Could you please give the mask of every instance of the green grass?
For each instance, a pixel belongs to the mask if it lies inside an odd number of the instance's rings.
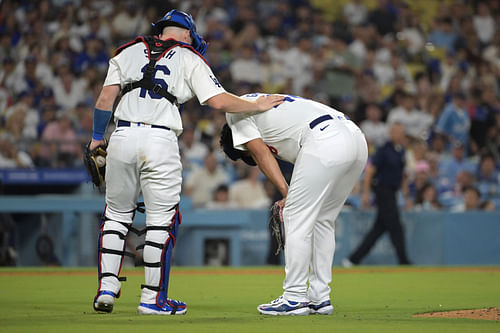
[[[332,295],[335,311],[332,316],[273,317],[259,315],[255,307],[280,295],[284,275],[279,268],[209,269],[202,268],[192,269],[174,267],[171,279],[170,296],[188,302],[188,313],[184,316],[137,316],[136,311],[140,293],[140,285],[143,281],[142,270],[129,270],[125,272],[129,281],[122,283],[122,297],[116,301],[114,312],[110,315],[93,313],[91,304],[97,285],[93,269],[0,269],[0,332],[152,332],[261,332],[454,332],[500,332],[500,322],[468,319],[414,318],[413,314],[425,312],[500,306],[500,269],[439,269],[435,268],[413,269],[363,267],[348,270],[335,268]]]

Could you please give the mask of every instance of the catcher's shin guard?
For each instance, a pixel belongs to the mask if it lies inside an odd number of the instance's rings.
[[[146,227],[146,237],[145,244],[137,248],[144,247],[143,255],[145,270],[145,284],[141,286],[142,290],[141,303],[151,304],[155,303],[160,308],[164,306],[167,300],[171,258],[177,234],[178,226],[181,221],[181,217],[178,206],[176,204],[174,214],[167,226],[150,226]]]
[[[106,219],[104,213],[101,220],[98,242],[98,278],[99,282],[97,294],[94,300],[94,304],[98,297],[103,291],[110,292],[116,297],[120,297],[120,289],[121,285],[120,281],[125,281],[126,277],[119,277],[123,261],[123,255],[134,257],[134,255],[125,251],[126,244],[125,240],[130,227],[128,224]]]

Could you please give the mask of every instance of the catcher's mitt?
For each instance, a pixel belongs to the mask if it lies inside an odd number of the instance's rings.
[[[275,238],[278,246],[275,255],[278,255],[283,248],[284,250],[285,240],[285,234],[283,218],[282,211],[283,209],[279,202],[275,202],[271,208],[271,212],[269,222],[269,226],[271,230],[271,233]]]
[[[98,146],[92,150],[90,150],[90,141],[85,148],[83,156],[83,161],[88,173],[92,180],[93,184],[99,187],[103,184],[105,175],[106,160],[107,152],[106,153],[107,144]]]

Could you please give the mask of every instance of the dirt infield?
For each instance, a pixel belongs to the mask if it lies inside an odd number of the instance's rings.
[[[441,267],[421,267],[410,266],[406,267],[377,267],[347,268],[333,268],[333,274],[356,274],[379,273],[383,273],[422,272],[500,272],[500,267]],[[278,268],[261,269],[243,268],[228,268],[200,269],[180,268],[178,269],[174,268],[171,274],[174,275],[247,275],[274,274],[279,275],[284,274],[284,268]],[[92,276],[96,275],[96,271],[92,270],[81,271],[77,270],[67,270],[63,268],[42,268],[42,270],[37,270],[33,269],[23,270],[23,268],[11,268],[5,271],[0,270],[0,276],[63,276],[67,275],[86,276]],[[125,269],[121,273],[125,275],[137,276],[145,274],[139,269]]]
[[[414,315],[414,317],[433,318],[439,317],[440,318],[463,318],[472,319],[493,320],[500,321],[500,308],[496,307],[492,307],[488,308],[481,309],[463,310],[452,311],[438,312],[433,312],[422,314]]]

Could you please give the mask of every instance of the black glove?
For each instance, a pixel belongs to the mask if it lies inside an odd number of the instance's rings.
[[[283,209],[279,201],[275,202],[271,208],[271,212],[269,222],[269,226],[271,230],[271,234],[275,237],[277,244],[277,249],[275,255],[278,255],[283,248],[284,250],[285,240],[285,234],[283,218],[282,211]]]
[[[83,156],[83,161],[88,173],[92,181],[98,188],[104,183],[107,151],[106,153],[107,144],[98,146],[92,150],[90,150],[90,141],[85,148]]]

